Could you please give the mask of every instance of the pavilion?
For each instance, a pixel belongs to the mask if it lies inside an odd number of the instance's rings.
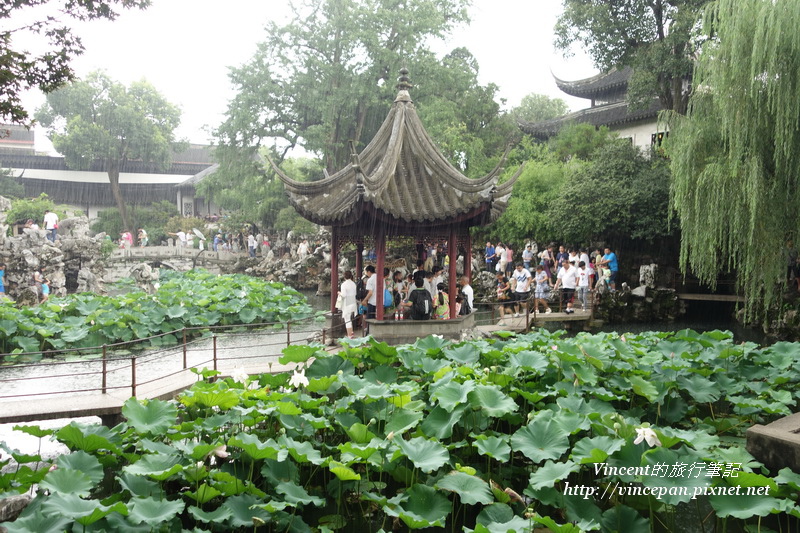
[[[376,322],[383,321],[383,274],[387,239],[413,239],[421,256],[423,239],[446,241],[449,258],[449,295],[456,295],[456,259],[459,246],[465,250],[465,274],[471,278],[471,247],[469,228],[493,222],[506,208],[514,184],[522,169],[502,184],[497,183],[506,157],[486,176],[476,179],[467,178],[446,159],[426,131],[418,116],[409,92],[408,70],[402,69],[397,87],[398,92],[386,118],[369,144],[359,154],[352,148],[351,162],[342,169],[319,181],[306,183],[293,180],[271,162],[277,174],[284,183],[290,202],[303,217],[319,225],[330,226],[332,238],[331,281],[331,311],[334,311],[339,285],[338,256],[344,244],[351,243],[356,246],[356,272],[362,272],[361,256],[366,243],[376,249],[377,301]],[[450,298],[450,316],[455,317],[455,296]]]

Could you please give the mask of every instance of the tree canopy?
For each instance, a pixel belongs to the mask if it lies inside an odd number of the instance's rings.
[[[800,140],[798,87],[800,83],[800,42],[797,38],[797,29],[800,25],[800,4],[794,0],[721,0],[707,9],[705,31],[714,37],[704,46],[693,77],[696,86],[687,117],[674,117],[667,146],[673,169],[672,203],[678,216],[682,233],[680,262],[683,269],[690,269],[704,281],[713,284],[720,272],[735,271],[743,288],[749,313],[764,311],[775,302],[786,275],[785,243],[791,237],[797,242],[800,225]]]
[[[512,110],[512,114],[517,121],[533,123],[540,122],[562,116],[569,112],[569,108],[565,102],[559,98],[553,98],[543,94],[532,93],[524,96],[519,105]]]
[[[168,101],[151,85],[143,80],[126,87],[101,72],[94,72],[82,81],[75,82],[48,95],[46,104],[37,113],[37,120],[47,127],[54,146],[64,156],[68,167],[74,169],[87,169],[94,161],[102,161],[107,172],[115,200],[122,217],[123,226],[130,231],[134,231],[127,216],[126,205],[119,188],[119,176],[122,166],[129,160],[140,160],[166,168],[171,161],[175,129],[180,123],[180,110]]]
[[[119,14],[118,8],[144,8],[150,5],[150,0],[101,0],[85,1],[63,0],[13,0],[0,3],[0,21],[4,27],[0,31],[0,119],[7,123],[28,123],[30,114],[23,106],[20,98],[23,91],[36,87],[47,94],[75,78],[70,62],[85,51],[81,40],[65,21],[73,20],[78,21],[97,19],[114,20]],[[38,48],[32,51],[27,48],[20,47],[19,40],[27,36],[35,36]],[[52,8],[52,15],[38,16],[38,12],[34,12],[31,19],[28,13],[43,5]]]
[[[628,98],[636,106],[646,106],[656,95],[665,109],[685,113],[691,85],[687,83],[691,78],[693,63],[699,42],[694,32],[699,15],[709,0],[563,0],[564,10],[556,26],[556,46],[566,51],[576,42],[585,47],[598,69],[607,71],[614,67],[633,66],[634,73],[629,83]]]
[[[395,80],[400,68],[408,68],[413,86],[411,93],[419,115],[444,154],[468,176],[480,176],[493,168],[511,138],[520,134],[510,118],[501,114],[495,98],[498,88],[495,84],[481,85],[478,80],[479,65],[469,51],[459,47],[442,57],[431,51],[431,42],[446,36],[456,25],[468,22],[467,12],[468,0],[311,0],[293,2],[293,18],[286,24],[269,23],[264,40],[250,61],[231,70],[230,78],[237,92],[228,107],[225,120],[216,131],[219,170],[202,185],[225,209],[241,209],[264,216],[260,222],[273,228],[277,202],[286,206],[282,187],[262,164],[258,152],[265,147],[272,149],[280,162],[292,148],[301,148],[324,161],[316,178],[322,177],[322,168],[331,173],[350,163],[350,140],[360,152],[373,137],[388,112],[396,94]],[[265,195],[255,198],[252,191],[263,191]],[[229,192],[242,186],[242,194]]]

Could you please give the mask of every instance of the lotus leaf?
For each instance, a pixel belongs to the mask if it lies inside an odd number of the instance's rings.
[[[67,468],[59,468],[50,472],[45,476],[40,485],[43,489],[51,491],[52,493],[73,494],[80,497],[88,496],[94,485],[89,476],[80,471]]]
[[[469,394],[476,386],[474,381],[468,381],[461,383],[451,380],[441,385],[437,385],[431,388],[432,391],[431,396],[432,399],[438,401],[439,406],[450,412],[460,405],[467,403]]]
[[[571,456],[573,460],[578,460],[580,464],[595,463],[604,462],[610,456],[622,448],[625,443],[622,439],[605,436],[598,436],[596,437],[586,437],[577,442],[573,447]]]
[[[245,433],[240,433],[235,436],[230,438],[227,444],[228,446],[241,448],[249,456],[254,460],[275,459],[282,462],[287,457],[288,451],[272,439],[262,442],[257,435]]]
[[[579,470],[581,466],[572,461],[568,461],[561,463],[557,463],[547,460],[544,465],[538,468],[534,473],[530,475],[530,485],[535,489],[551,486],[558,481],[565,479],[571,473]]]
[[[448,499],[432,487],[416,484],[409,489],[407,501],[403,502],[397,516],[412,529],[420,529],[430,527],[443,527],[446,519],[451,509],[451,505]]]
[[[451,458],[446,448],[437,442],[420,437],[416,437],[407,441],[400,439],[395,440],[405,456],[418,468],[424,472],[429,473],[443,466]]]
[[[617,505],[603,513],[602,520],[603,531],[623,533],[634,531],[646,531],[650,529],[650,524],[648,520],[643,517],[633,509],[625,505]]]
[[[92,452],[103,449],[111,451],[118,451],[117,445],[121,441],[119,435],[111,429],[97,425],[91,426],[87,425],[83,425],[73,421],[56,432],[57,438],[71,447],[88,452]]]
[[[128,514],[128,509],[124,503],[118,502],[109,506],[105,506],[96,500],[84,500],[73,494],[63,493],[59,493],[54,495],[42,504],[42,511],[46,514],[57,514],[73,520],[85,526],[98,521],[113,512],[119,513],[124,515]]]
[[[165,523],[170,521],[179,513],[183,511],[185,504],[180,501],[171,501],[162,499],[146,498],[134,498],[130,504],[129,519],[134,524],[144,523],[151,524]]]
[[[122,413],[127,419],[131,426],[135,428],[137,432],[143,435],[152,434],[160,434],[165,433],[168,428],[176,423],[177,415],[177,407],[172,403],[159,400],[151,400],[144,402],[137,401],[135,398],[130,398],[125,403],[122,409]]]
[[[473,505],[477,503],[488,504],[492,502],[493,498],[488,484],[484,481],[476,476],[457,471],[453,471],[439,480],[435,485],[436,489],[449,491],[457,493],[461,499],[462,503],[469,505]]]
[[[406,409],[395,409],[383,430],[387,433],[393,432],[397,434],[401,434],[410,429],[417,426],[424,416],[422,412],[414,411],[410,411]]]
[[[197,491],[187,491],[183,493],[190,498],[196,501],[200,506],[223,494],[222,492],[211,486],[205,483],[198,486]]]
[[[538,463],[546,459],[559,459],[569,448],[569,442],[566,433],[551,420],[540,419],[533,422],[515,432],[511,438],[511,445],[515,451],[519,451],[534,462]]]
[[[499,418],[511,413],[516,412],[518,408],[514,400],[505,394],[496,386],[476,385],[474,389],[468,393],[469,403],[473,408],[482,410],[486,415]]]
[[[6,522],[0,523],[1,526],[5,528],[8,533],[39,533],[53,531],[63,531],[70,522],[70,519],[59,514],[44,515],[40,513],[23,515],[14,522]]]
[[[213,511],[207,512],[195,506],[191,506],[187,509],[194,518],[194,519],[205,523],[220,524],[232,516],[232,510],[228,507],[219,507]]]

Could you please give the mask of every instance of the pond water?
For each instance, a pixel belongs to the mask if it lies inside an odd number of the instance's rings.
[[[708,331],[718,329],[732,331],[737,342],[750,341],[762,344],[767,340],[760,331],[742,326],[732,319],[734,308],[732,304],[709,302],[702,302],[701,305],[691,305],[686,316],[676,322],[606,325],[597,331],[640,333],[646,331],[673,331],[689,328],[699,331]],[[220,353],[237,354],[246,357],[253,356],[256,349],[260,355],[276,361],[281,347],[277,345],[265,349],[263,344],[268,344],[261,333],[250,335],[240,335],[219,341]],[[0,424],[0,441],[5,441],[12,447],[28,453],[36,453],[41,444],[44,455],[63,453],[64,449],[45,439],[40,443],[38,439],[12,430],[15,424]],[[162,352],[158,357],[143,358],[141,366],[137,364],[137,377],[143,381],[149,376],[180,369],[179,347]],[[209,339],[199,339],[195,348],[190,350],[189,364],[195,364],[209,359]],[[328,310],[330,303],[330,296],[317,296],[315,291],[302,291],[315,310]],[[120,371],[111,374],[109,385],[130,383],[130,369],[120,362]],[[320,329],[318,325],[310,325],[296,331],[292,336],[293,342],[303,342],[312,330]],[[4,384],[2,395],[7,396],[26,392],[23,385]],[[476,317],[479,324],[491,323],[491,312],[483,307],[478,307]],[[74,381],[51,379],[49,386],[68,390],[75,389]],[[69,423],[69,418],[39,422],[40,427],[61,427]],[[96,372],[100,361],[88,361],[84,363],[86,372]],[[0,367],[0,379],[6,378],[16,370]],[[99,423],[99,418],[88,417],[77,421],[88,423]],[[285,331],[272,334],[285,342]],[[562,328],[558,322],[549,326],[553,330]],[[40,371],[35,368],[27,371],[33,374]]]

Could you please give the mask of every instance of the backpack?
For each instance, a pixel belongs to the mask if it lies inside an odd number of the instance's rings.
[[[472,311],[467,298],[462,291],[462,302],[459,315],[467,315],[471,313]]]
[[[366,297],[367,293],[363,279],[359,278],[356,282],[356,302],[360,302]]]
[[[394,301],[393,295],[391,290],[388,288],[384,288],[384,292],[383,303],[385,308],[391,307],[393,305]]]
[[[411,319],[416,320],[425,320],[429,319],[432,311],[432,302],[430,294],[425,288],[417,288],[412,291],[409,299],[412,303],[411,310]]]

